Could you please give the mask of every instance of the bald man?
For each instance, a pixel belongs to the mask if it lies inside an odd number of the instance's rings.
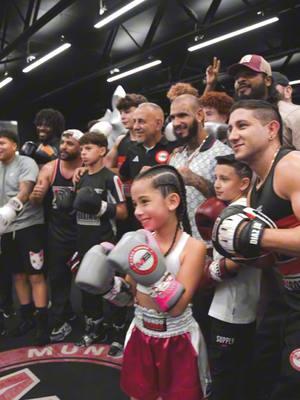
[[[154,103],[147,102],[139,105],[133,115],[133,129],[137,140],[136,144],[132,145],[128,153],[126,161],[123,164],[120,169],[120,175],[127,180],[133,180],[143,167],[152,166],[159,164],[167,164],[171,153],[175,146],[174,143],[170,143],[162,134],[162,129],[164,121],[164,113],[160,106]]]

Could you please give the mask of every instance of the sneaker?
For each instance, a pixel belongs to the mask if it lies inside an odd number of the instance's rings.
[[[16,313],[16,312],[13,306],[11,305],[7,305],[9,306],[4,306],[2,309],[3,314],[4,318],[8,319],[17,314]]]
[[[122,344],[118,342],[112,342],[112,344],[110,346],[108,353],[108,355],[112,357],[119,358],[123,356],[123,348],[124,350],[123,344]]]
[[[114,324],[113,323],[112,330],[113,328],[112,334],[112,338],[113,338],[108,354],[110,356],[118,358],[123,356],[123,352],[125,336],[125,324],[118,326]]]
[[[72,332],[72,328],[70,324],[67,322],[64,323],[59,325],[53,328],[50,335],[50,341],[53,342],[59,342],[64,341],[67,336]]]
[[[24,335],[26,334],[34,328],[35,328],[35,324],[36,326],[34,319],[22,319],[14,329],[10,332],[11,336],[15,337],[19,337]]]
[[[104,342],[107,338],[106,328],[105,327],[102,321],[104,321],[101,319],[96,321],[91,318],[89,318],[85,316],[85,333],[76,344],[77,346],[82,347],[86,347],[97,341],[98,342]]]

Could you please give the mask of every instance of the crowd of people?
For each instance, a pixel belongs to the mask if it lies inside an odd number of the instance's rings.
[[[74,281],[80,289],[84,329],[75,344],[87,347],[94,343],[110,343],[109,357],[122,357],[121,387],[130,398],[145,400],[295,400],[299,398],[300,375],[300,184],[296,178],[300,163],[300,106],[292,103],[292,89],[286,76],[273,70],[263,56],[251,54],[229,67],[228,74],[234,78],[234,99],[224,92],[215,91],[221,63],[216,57],[206,71],[206,88],[202,95],[190,84],[181,82],[174,84],[167,93],[171,108],[166,111],[140,94],[127,94],[116,103],[124,130],[110,147],[107,132],[92,129],[96,121],[89,124],[86,133],[76,129],[66,129],[63,115],[55,109],[43,109],[35,117],[37,139],[20,145],[18,135],[8,130],[0,130],[0,335],[18,337],[33,331],[36,346],[68,340],[76,314],[72,308],[71,289]],[[18,301],[18,323],[9,331],[7,320],[14,314],[13,285]]]

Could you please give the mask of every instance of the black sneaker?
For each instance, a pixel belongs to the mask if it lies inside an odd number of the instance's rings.
[[[124,343],[125,337],[125,323],[121,326],[116,326],[118,325],[113,324],[112,329],[113,327],[112,336],[113,339],[108,353],[109,356],[118,358],[123,356]]]
[[[102,319],[98,320],[94,320],[85,316],[85,333],[76,344],[77,346],[82,347],[86,347],[96,342],[96,341],[100,343],[105,341],[106,339],[107,341],[107,335],[106,328],[103,323]]]
[[[68,322],[64,322],[64,323],[54,327],[51,332],[50,337],[51,342],[60,342],[64,341],[67,336],[72,332],[72,328],[70,324]]]
[[[48,331],[44,329],[38,329],[37,327],[36,333],[34,337],[33,345],[38,346],[44,346],[50,343],[50,337]]]
[[[14,337],[18,337],[22,336],[26,334],[30,331],[35,328],[36,324],[34,319],[22,319],[15,328],[14,327],[10,333],[10,335]]]
[[[13,306],[14,305],[10,305],[2,307],[3,316],[7,319],[12,317],[12,316],[16,315],[16,312]]]

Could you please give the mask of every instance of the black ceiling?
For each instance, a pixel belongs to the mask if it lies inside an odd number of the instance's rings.
[[[272,68],[283,72],[291,79],[300,79],[300,1],[290,0],[257,1],[253,0],[148,0],[126,15],[97,31],[93,26],[100,19],[99,10],[100,0],[0,0],[0,81],[6,72],[15,79],[0,91],[0,119],[30,120],[36,111],[45,107],[59,108],[66,116],[68,126],[84,128],[84,124],[90,119],[101,116],[110,103],[111,95],[117,84],[122,84],[126,91],[143,93],[153,101],[166,104],[165,93],[172,83],[183,80],[192,82],[201,89],[205,70],[215,55],[222,59],[220,80],[225,89],[232,92],[232,81],[225,75],[226,67],[246,54],[253,53],[261,54],[271,62]],[[193,53],[188,52],[187,48],[198,40],[206,40],[273,16],[279,16],[279,22],[246,34],[203,49]],[[40,57],[57,47],[63,38],[72,44],[71,48],[28,74],[21,73],[29,55]],[[113,83],[105,82],[111,70],[117,67],[122,71],[156,58],[162,59],[162,64],[152,69]],[[103,0],[108,10],[105,16],[131,1],[129,0]],[[300,96],[300,84],[294,89],[297,100]]]

